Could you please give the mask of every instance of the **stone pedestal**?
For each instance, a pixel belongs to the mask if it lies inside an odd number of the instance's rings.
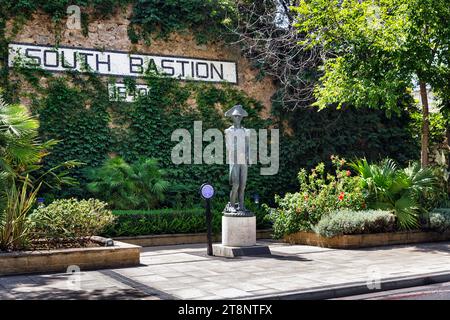
[[[256,245],[256,216],[222,216],[222,244],[213,245],[213,255],[226,257],[247,256],[265,254],[270,254],[270,250],[268,246],[260,245]]]
[[[222,216],[222,245],[227,246],[234,246],[238,247],[245,246],[251,246],[256,245],[256,216],[242,217]]]

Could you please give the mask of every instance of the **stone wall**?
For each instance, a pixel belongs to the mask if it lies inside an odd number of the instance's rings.
[[[238,48],[227,45],[219,41],[205,45],[198,45],[193,35],[188,33],[178,34],[172,34],[168,40],[157,39],[152,41],[150,45],[144,43],[132,44],[128,37],[127,30],[131,13],[131,6],[127,9],[120,11],[108,18],[90,21],[87,36],[84,36],[81,30],[68,29],[64,20],[59,35],[49,17],[43,13],[35,13],[31,19],[27,21],[16,34],[12,34],[13,26],[12,20],[7,23],[6,33],[11,42],[20,42],[41,45],[55,45],[58,36],[60,46],[92,48],[102,50],[117,50],[147,54],[173,55],[200,58],[237,61],[238,69],[238,87],[250,96],[260,101],[266,107],[262,116],[268,116],[271,104],[270,98],[274,93],[276,88],[270,78],[257,79],[258,71],[251,67],[249,61],[241,56]]]

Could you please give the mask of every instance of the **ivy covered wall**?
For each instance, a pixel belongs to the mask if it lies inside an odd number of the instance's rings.
[[[170,153],[175,143],[170,138],[174,129],[185,128],[192,132],[194,121],[203,121],[203,129],[216,128],[223,130],[231,124],[223,116],[223,112],[236,103],[243,104],[250,116],[243,121],[247,128],[280,128],[280,172],[274,176],[261,176],[257,166],[251,168],[248,181],[248,195],[259,193],[265,201],[270,201],[275,193],[282,193],[296,189],[296,175],[301,167],[310,167],[321,161],[327,161],[332,153],[346,157],[363,156],[374,159],[390,156],[402,162],[418,157],[418,146],[407,126],[410,122],[408,114],[395,115],[388,119],[381,111],[353,110],[350,106],[345,111],[305,109],[289,112],[280,106],[271,104],[270,99],[276,88],[269,78],[258,79],[258,71],[251,68],[251,63],[236,55],[236,50],[226,50],[226,24],[231,22],[234,13],[228,1],[180,0],[160,1],[156,0],[126,1],[115,0],[75,1],[52,1],[22,0],[15,2],[0,1],[0,9],[8,15],[0,18],[1,85],[8,100],[25,102],[40,119],[42,140],[53,138],[61,141],[47,158],[46,167],[64,160],[77,159],[87,164],[76,170],[72,173],[81,183],[54,196],[89,196],[85,188],[85,169],[99,165],[109,156],[120,155],[131,161],[141,156],[158,158],[163,167],[167,169],[172,185],[172,199],[181,194],[186,198],[196,193],[200,184],[207,179],[219,188],[219,196],[228,193],[228,165],[174,165],[170,160]],[[110,42],[115,49],[154,53],[174,51],[180,54],[210,58],[231,56],[239,61],[239,86],[184,82],[166,78],[146,78],[150,93],[133,103],[109,101],[107,83],[115,80],[91,74],[83,75],[77,73],[53,74],[40,70],[6,69],[7,43],[17,41],[56,45],[60,43],[73,46],[104,47]],[[64,30],[65,9],[68,4],[86,5],[91,4],[83,12],[83,29],[79,31]],[[123,31],[114,37],[124,37],[115,42],[108,40],[112,33],[110,29]],[[135,81],[124,79],[132,88]]]
[[[282,193],[296,188],[296,174],[301,167],[310,167],[321,161],[327,161],[332,153],[347,157],[364,156],[373,159],[390,156],[402,162],[416,157],[417,147],[409,131],[405,129],[409,119],[406,114],[388,119],[381,111],[367,112],[350,108],[344,111],[326,110],[319,112],[312,110],[303,110],[266,120],[258,115],[263,107],[261,103],[231,86],[217,87],[213,85],[192,83],[184,84],[172,79],[149,78],[150,95],[141,97],[134,103],[108,101],[108,94],[106,82],[94,75],[69,74],[63,77],[46,74],[47,85],[41,88],[39,97],[33,99],[32,110],[40,117],[42,138],[62,140],[47,158],[47,165],[51,166],[66,160],[77,159],[85,163],[87,167],[98,166],[110,155],[120,155],[131,162],[141,156],[158,158],[168,171],[174,193],[181,193],[185,196],[196,192],[199,185],[207,179],[218,186],[219,196],[228,193],[228,165],[174,165],[171,161],[171,151],[176,143],[170,140],[173,130],[184,128],[193,133],[193,122],[203,121],[203,129],[216,128],[222,131],[231,124],[222,114],[231,106],[238,102],[243,104],[249,112],[249,117],[244,119],[246,127],[258,129],[272,127],[281,128],[280,147],[280,172],[274,176],[259,176],[259,165],[251,168],[248,181],[248,195],[258,193],[266,200],[270,200],[274,193]],[[84,189],[86,167],[75,170],[74,175],[80,182],[80,186],[65,191],[62,195],[89,196]],[[194,96],[197,108],[192,108],[188,102]],[[284,130],[283,126],[288,126],[291,130]]]

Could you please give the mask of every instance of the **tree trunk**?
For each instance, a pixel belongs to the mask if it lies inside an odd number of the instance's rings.
[[[426,86],[426,82],[420,81],[420,91],[422,106],[422,125],[421,148],[421,166],[424,167],[428,166],[429,162],[428,156],[429,142],[429,111],[428,98]]]
[[[450,147],[450,121],[448,120],[447,119],[446,132],[446,143],[447,147]],[[449,156],[447,160],[448,160],[447,163],[448,163],[448,167],[450,170],[450,153]]]

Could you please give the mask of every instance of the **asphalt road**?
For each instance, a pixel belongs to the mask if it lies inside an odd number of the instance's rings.
[[[336,300],[450,300],[450,282],[446,282],[432,285],[408,288],[396,290],[379,292],[371,294],[366,294],[362,295],[352,296],[335,299]]]

